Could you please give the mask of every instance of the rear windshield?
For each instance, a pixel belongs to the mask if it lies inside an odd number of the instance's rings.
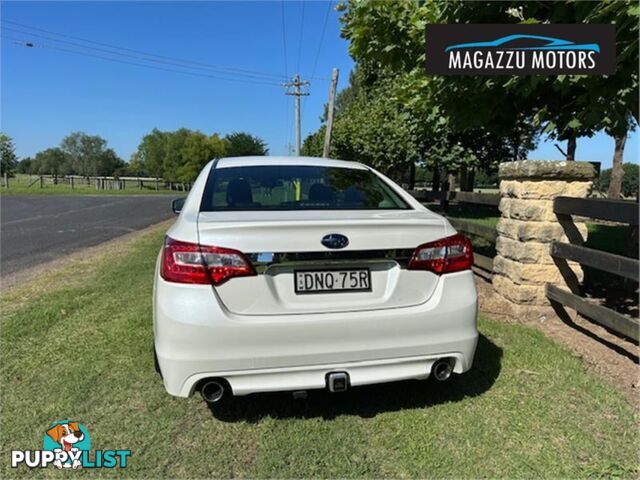
[[[201,211],[283,210],[371,210],[410,209],[409,205],[379,177],[368,170],[318,166],[262,165],[214,169],[209,176],[201,205]]]

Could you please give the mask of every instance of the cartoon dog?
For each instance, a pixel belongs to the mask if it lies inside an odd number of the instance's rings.
[[[69,452],[79,452],[78,448],[72,446],[84,439],[84,435],[79,427],[78,422],[70,422],[65,424],[58,424],[49,429],[46,433],[56,442],[60,444],[62,448],[54,450],[54,452],[58,452],[62,451]],[[82,466],[80,460],[74,460],[71,468],[76,469]],[[54,465],[59,469],[63,468],[62,460],[55,460]],[[65,464],[64,467],[69,468],[70,464]]]

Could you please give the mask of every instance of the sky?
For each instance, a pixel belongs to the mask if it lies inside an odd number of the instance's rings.
[[[288,155],[295,140],[293,96],[286,96],[282,83],[297,73],[311,81],[309,97],[302,97],[302,138],[316,130],[327,98],[332,67],[340,70],[338,90],[348,85],[348,74],[354,64],[348,53],[348,42],[340,37],[339,13],[327,1],[199,2],[3,2],[0,8],[2,24],[0,88],[1,99],[0,128],[13,138],[19,157],[32,156],[39,151],[57,145],[69,132],[80,131],[103,136],[121,157],[128,161],[143,136],[154,128],[171,131],[183,127],[222,135],[236,131],[246,131],[265,139],[272,155]],[[578,139],[577,160],[601,161],[604,169],[611,165],[613,140],[601,133],[590,139]],[[534,159],[559,160],[563,158],[552,141],[544,140],[528,157]],[[626,143],[625,162],[638,162],[639,135],[635,131]],[[24,41],[32,42],[33,48],[24,47]]]

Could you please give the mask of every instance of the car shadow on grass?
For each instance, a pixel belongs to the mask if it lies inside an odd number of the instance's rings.
[[[212,415],[217,419],[224,422],[242,422],[257,423],[266,417],[284,419],[296,418],[300,419],[321,418],[328,420],[344,415],[358,416],[364,418],[371,418],[381,413],[429,407],[440,404],[459,401],[481,395],[490,389],[500,374],[502,350],[484,335],[480,335],[472,369],[463,375],[453,375],[448,381],[439,382],[432,378],[426,381],[404,381],[352,388],[348,392],[332,394],[323,390],[310,390],[306,399],[293,399],[291,393],[266,393],[232,398],[221,404],[209,405]]]

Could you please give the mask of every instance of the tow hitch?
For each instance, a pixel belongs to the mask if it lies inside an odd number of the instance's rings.
[[[327,386],[330,392],[343,392],[347,390],[349,386],[349,378],[348,373],[344,372],[334,372],[327,374]]]

